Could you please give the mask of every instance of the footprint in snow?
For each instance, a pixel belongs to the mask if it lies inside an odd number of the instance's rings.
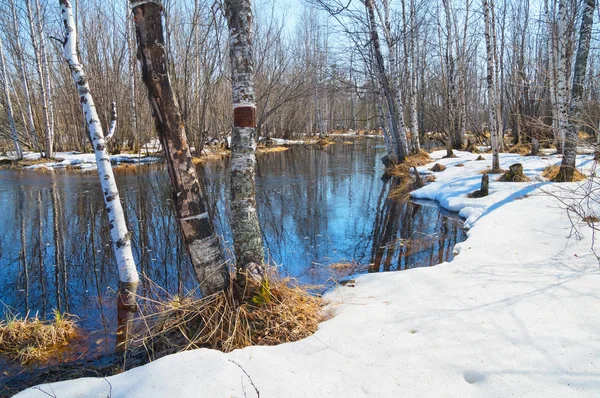
[[[471,370],[465,370],[463,374],[463,376],[466,382],[470,384],[474,384],[475,383],[484,381],[486,377],[484,374],[477,371]]]

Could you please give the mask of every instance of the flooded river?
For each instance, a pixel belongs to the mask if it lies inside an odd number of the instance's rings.
[[[336,144],[321,150],[299,146],[283,152],[260,155],[258,161],[257,200],[268,261],[279,266],[281,272],[306,283],[331,285],[349,273],[392,271],[434,265],[451,258],[454,244],[466,238],[459,219],[431,203],[388,199],[387,194],[396,181],[383,178],[380,158],[384,152],[383,142],[374,140],[362,140],[352,144]],[[91,357],[114,350],[117,317],[116,302],[117,277],[97,173],[67,172],[6,171],[0,171],[0,303],[5,314],[50,317],[54,309],[73,314],[84,332],[84,338],[67,355],[71,358]],[[170,200],[167,174],[163,165],[149,165],[115,173],[133,237],[132,246],[139,270],[152,282],[142,282],[139,294],[154,294],[162,289],[172,295],[185,294],[195,288],[194,273],[187,259],[178,233]],[[214,209],[215,221],[225,247],[230,252],[230,232],[227,227],[226,200],[228,194],[227,159],[198,166]],[[331,264],[352,262],[350,269],[332,269]]]

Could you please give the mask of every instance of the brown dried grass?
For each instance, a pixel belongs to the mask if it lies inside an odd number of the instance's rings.
[[[557,165],[552,165],[545,168],[542,173],[542,176],[552,181],[554,181],[560,171],[560,164],[555,164]],[[582,181],[588,179],[586,178],[588,177],[576,170],[574,170],[574,176],[573,181],[577,182],[578,181]]]
[[[68,344],[70,340],[77,336],[78,330],[75,321],[67,314],[62,314],[55,310],[53,321],[42,321],[36,317],[32,318],[19,319],[14,316],[0,322],[0,354],[6,354],[12,359],[20,361],[23,364],[27,364],[46,360],[49,358],[61,348]]]
[[[195,165],[203,163],[209,161],[217,161],[230,154],[230,151],[221,148],[214,151],[207,151],[203,152],[201,156],[196,156],[192,157],[192,163]]]
[[[393,168],[386,170],[387,173],[398,177],[405,177],[410,174],[410,170],[414,167],[422,166],[432,162],[432,160],[429,155],[426,151],[421,150],[418,154],[412,154],[407,157],[404,162],[396,165]]]
[[[112,169],[116,172],[120,172],[135,171],[137,167],[137,165],[136,164],[128,163],[121,163],[117,165]]]
[[[273,345],[300,340],[314,333],[317,329],[319,323],[328,317],[323,311],[323,302],[321,298],[309,294],[306,287],[301,287],[289,278],[280,279],[272,273],[262,284],[248,283],[247,290],[247,300],[236,306],[232,290],[202,298],[186,297],[152,302],[154,309],[151,314],[140,318],[136,323],[138,331],[133,333],[133,338],[130,346],[143,346],[152,358],[156,358],[172,353],[203,347],[227,352],[252,345]]]
[[[268,153],[272,153],[281,152],[289,150],[289,147],[283,146],[273,146],[269,147],[261,146],[256,149],[256,154],[259,155]]]
[[[335,142],[333,139],[327,138],[319,138],[316,142],[317,145],[321,147],[329,146],[330,145],[335,144]]]
[[[509,148],[508,152],[514,154],[519,154],[523,156],[531,154],[531,144],[518,144]]]

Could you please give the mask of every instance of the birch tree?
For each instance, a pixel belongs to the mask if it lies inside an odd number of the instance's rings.
[[[15,122],[13,116],[13,110],[11,101],[8,77],[6,68],[5,63],[2,40],[0,38],[0,71],[4,90],[5,102],[5,106],[6,110],[16,155],[17,160],[21,160],[23,157],[22,149],[21,148]]]
[[[169,78],[169,71],[161,13],[163,7],[155,2],[141,2],[130,0],[136,29],[138,59],[141,63],[142,79],[148,91],[148,96],[158,134],[164,151],[178,223],[186,245],[186,249],[190,258],[200,285],[200,289],[205,296],[225,290],[229,285],[229,270],[222,253],[193,163],[185,129],[177,100]]]
[[[483,0],[483,8],[485,28],[485,34],[487,61],[487,79],[489,128],[492,148],[492,172],[499,172],[500,168],[499,162],[498,143],[498,138],[496,114],[495,110],[497,97],[495,94],[495,84],[494,82],[495,70],[493,50],[492,33],[490,18],[490,8],[487,0]]]
[[[103,128],[99,119],[86,75],[80,62],[77,49],[77,33],[72,6],[69,0],[59,0],[64,31],[63,45],[64,57],[68,65],[75,84],[90,135],[91,142],[95,157],[109,223],[111,240],[121,282],[135,284],[139,279],[134,259],[132,254],[130,234],[128,230],[118,190],[111,165],[110,158],[106,150]]]
[[[233,236],[234,249],[236,255],[238,284],[244,287],[248,269],[262,266],[264,259],[262,236],[256,209],[255,188],[256,147],[255,134],[256,121],[255,108],[252,23],[253,21],[251,0],[225,0],[225,8],[230,34],[230,60],[232,72],[233,117],[230,198],[230,213],[229,218]]]
[[[41,95],[43,121],[45,129],[46,147],[45,157],[52,158],[53,155],[52,148],[48,148],[48,144],[52,142],[51,138],[53,135],[50,108],[48,102],[48,89],[47,84],[50,79],[46,79],[46,73],[47,69],[44,68],[44,62],[42,54],[41,43],[44,34],[37,35],[40,34],[41,22],[37,23],[36,18],[31,6],[31,0],[27,0],[26,3],[30,32],[31,42],[34,54],[35,65],[38,77],[38,82]],[[37,14],[38,22],[40,17]]]
[[[595,7],[595,0],[584,0],[578,47],[575,60],[570,102],[569,111],[568,127],[565,132],[565,138],[563,150],[563,157],[559,173],[555,179],[559,181],[569,182],[573,180],[576,163],[578,133],[581,121],[582,100],[584,88],[583,84],[585,76],[590,48],[591,35],[593,22],[593,14]]]
[[[568,127],[568,93],[567,82],[568,78],[567,71],[567,44],[568,40],[567,33],[567,8],[565,0],[559,0],[558,7],[557,36],[557,64],[556,73],[557,77],[556,92],[556,107],[559,142],[559,149],[563,150]]]
[[[400,126],[397,118],[396,101],[393,91],[393,87],[387,75],[384,61],[380,47],[379,35],[377,30],[377,26],[375,21],[373,0],[366,0],[365,3],[367,11],[369,30],[373,52],[376,72],[384,93],[387,103],[389,112],[391,115],[391,125],[390,132],[393,139],[393,143],[395,147],[395,154],[397,159],[390,159],[393,161],[404,162],[407,155],[405,148],[401,141]]]
[[[15,43],[15,56],[19,70],[25,99],[27,118],[28,135],[35,148],[38,149],[37,134],[35,126],[33,111],[32,98],[30,92],[30,88],[29,77],[26,68],[25,58],[23,48],[21,41],[19,25],[19,20],[16,7],[15,0],[10,0],[11,13],[12,17],[12,25]]]

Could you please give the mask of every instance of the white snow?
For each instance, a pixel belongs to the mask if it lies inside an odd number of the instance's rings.
[[[96,170],[96,164],[95,155],[92,153],[68,152],[55,152],[55,158],[59,161],[50,161],[47,163],[41,163],[25,167],[28,169],[36,169],[40,168],[53,169],[58,169],[70,166],[76,167],[82,170]],[[161,162],[163,159],[159,157],[147,156],[140,156],[137,154],[120,154],[118,155],[110,155],[110,160],[113,165],[124,163],[137,164],[135,165]],[[40,153],[26,153],[23,158],[30,160],[36,160],[41,158]]]
[[[256,397],[248,376],[235,363],[243,367],[263,397],[469,397],[587,397],[600,396],[600,272],[597,260],[590,250],[590,229],[580,224],[583,240],[570,237],[571,224],[557,200],[544,192],[579,187],[577,183],[559,185],[543,181],[540,173],[546,165],[560,162],[556,155],[543,158],[501,154],[501,166],[505,168],[518,161],[523,163],[526,174],[535,179],[535,183],[501,183],[490,177],[490,196],[479,199],[467,199],[466,194],[478,188],[481,171],[492,163],[488,154],[485,161],[475,161],[476,155],[460,152],[458,159],[438,159],[445,153],[441,151],[432,155],[449,168],[436,175],[437,181],[413,193],[414,197],[436,199],[445,208],[461,212],[469,224],[468,239],[456,247],[460,253],[453,261],[429,268],[357,276],[355,287],[338,287],[325,296],[337,315],[322,324],[316,334],[301,341],[273,347],[250,347],[227,354],[207,349],[200,349],[166,357],[142,367],[104,379],[88,378],[40,386],[45,391],[57,397],[164,397]],[[42,397],[47,395],[30,388],[18,397]],[[592,164],[590,156],[581,156],[578,161],[586,171]],[[432,164],[419,169],[425,173]]]

